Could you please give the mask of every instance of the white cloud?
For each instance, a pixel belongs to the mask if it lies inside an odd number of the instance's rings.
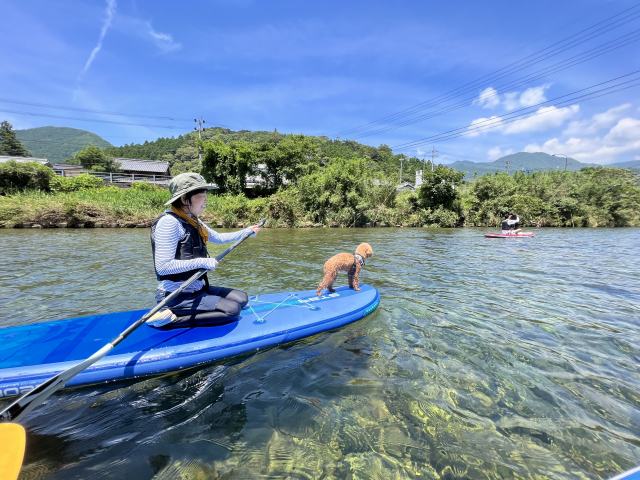
[[[514,150],[510,148],[504,150],[503,151],[501,147],[497,146],[488,150],[487,154],[487,158],[492,161],[507,155],[514,153]]]
[[[539,104],[546,101],[545,91],[548,89],[548,85],[544,85],[542,86],[529,88],[520,94],[519,102],[522,107],[527,107]]]
[[[492,87],[488,87],[483,90],[479,95],[479,97],[472,103],[479,105],[483,108],[490,109],[497,107],[500,103],[500,98],[498,94],[497,90]]]
[[[79,76],[81,80],[88,71],[96,57],[102,48],[103,41],[112,23],[116,10],[116,0],[106,0],[107,6],[103,23],[98,42],[91,52]]]
[[[519,92],[508,92],[503,95],[503,99],[504,107],[507,111],[511,111],[516,109],[520,107],[519,98]]]
[[[542,86],[532,87],[520,92],[516,91],[508,92],[503,95],[503,105],[506,111],[512,111],[520,108],[524,108],[536,105],[546,101],[546,97],[545,93],[549,86],[550,85],[540,85]]]
[[[605,137],[605,141],[615,143],[640,141],[640,120],[638,119],[628,117],[620,120],[618,122],[609,132]]]
[[[579,105],[575,104],[568,107],[563,107],[559,108],[554,106],[544,107],[539,108],[533,115],[517,120],[512,123],[506,124],[502,130],[506,134],[529,133],[529,132],[542,131],[561,126],[569,119],[574,116],[579,112]]]
[[[502,119],[496,116],[492,116],[487,118],[483,117],[473,120],[467,128],[467,136],[471,137],[475,137],[480,135],[486,129],[492,129],[499,128],[502,124]]]
[[[474,105],[478,105],[483,108],[488,109],[494,109],[501,105],[507,111],[512,111],[517,109],[536,105],[546,101],[545,93],[550,85],[543,85],[529,88],[521,92],[517,91],[510,92],[500,95],[494,87],[488,87],[481,91],[479,95],[473,102]]]
[[[153,42],[156,47],[164,53],[180,50],[182,47],[181,43],[176,42],[170,34],[155,31],[151,23],[152,22],[145,22],[147,38],[148,38]]]
[[[573,106],[559,108],[553,106],[540,108],[532,115],[516,120],[511,123],[505,123],[499,116],[483,117],[473,120],[467,128],[467,136],[474,137],[478,136],[488,130],[496,131],[507,135],[512,134],[527,133],[546,130],[560,126],[579,111],[579,105],[571,105]]]
[[[525,147],[525,151],[532,152],[543,151],[550,153],[563,154],[584,162],[605,164],[617,161],[625,161],[640,155],[640,119],[627,117],[619,120],[604,136],[588,135],[584,137],[573,136],[563,140],[554,137],[541,144],[530,144]]]
[[[631,106],[629,102],[612,108],[604,112],[593,115],[589,120],[579,120],[570,122],[567,128],[562,134],[566,136],[586,135],[588,134],[593,135],[598,133],[607,128],[609,128],[616,123]]]
[[[182,49],[182,44],[176,41],[171,34],[158,31],[154,28],[151,21],[139,18],[129,16],[119,15],[118,20],[114,26],[120,32],[126,35],[135,36],[154,45],[161,53],[168,53]]]

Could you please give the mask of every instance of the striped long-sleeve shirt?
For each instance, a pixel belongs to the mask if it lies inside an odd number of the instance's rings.
[[[180,273],[201,268],[210,268],[213,259],[207,258],[200,258],[185,260],[174,259],[178,244],[186,235],[186,231],[179,220],[171,215],[164,215],[157,223],[153,234],[155,243],[155,264],[157,271],[160,275],[166,275]],[[208,231],[209,242],[218,243],[229,243],[237,240],[252,229],[249,228],[229,233],[219,233],[205,225]],[[163,280],[159,282],[157,295],[164,296],[164,292],[169,292],[178,288],[182,282],[176,282],[168,280]],[[192,292],[201,289],[204,285],[204,280],[197,280],[186,288],[185,292]]]

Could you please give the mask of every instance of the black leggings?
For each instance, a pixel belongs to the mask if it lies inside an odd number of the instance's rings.
[[[210,326],[225,324],[236,319],[244,306],[248,303],[248,295],[243,291],[226,287],[208,286],[197,292],[183,293],[166,306],[179,318],[174,322],[170,323],[171,327]]]

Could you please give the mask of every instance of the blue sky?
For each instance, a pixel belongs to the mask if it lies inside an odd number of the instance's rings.
[[[3,31],[0,49],[0,119],[7,119],[18,129],[49,125],[74,127],[93,131],[115,145],[177,135],[194,129],[193,117],[204,117],[207,126],[223,126],[236,130],[273,130],[355,140],[375,146],[386,143],[397,153],[429,157],[434,146],[443,164],[458,160],[488,161],[516,151],[543,151],[598,163],[640,159],[640,72],[640,38],[640,4],[631,0],[515,1],[334,1],[312,2],[239,0],[182,2],[117,0],[84,2],[11,0],[0,3]],[[595,94],[586,88],[600,83],[598,98],[576,98],[571,93]],[[603,55],[581,61],[602,51]]]

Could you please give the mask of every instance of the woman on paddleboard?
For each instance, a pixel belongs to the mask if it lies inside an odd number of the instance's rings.
[[[505,235],[517,234],[517,233],[521,232],[519,225],[520,220],[517,214],[509,213],[506,218],[502,220],[501,225],[501,233]]]
[[[199,219],[199,215],[206,209],[207,191],[217,187],[206,182],[203,177],[196,173],[183,173],[174,177],[169,184],[171,198],[165,205],[170,206],[152,225],[151,240],[155,271],[159,284],[156,293],[156,301],[160,302],[199,269],[214,270],[218,261],[209,257],[206,246],[207,242],[220,243],[230,243],[238,240],[248,233],[257,233],[261,228],[257,225],[231,233],[218,233]],[[153,325],[154,321],[170,318],[172,327],[220,324],[237,316],[248,301],[248,296],[245,291],[210,285],[206,274],[202,279],[196,280],[167,305],[166,309],[161,310],[149,319],[148,323]]]

